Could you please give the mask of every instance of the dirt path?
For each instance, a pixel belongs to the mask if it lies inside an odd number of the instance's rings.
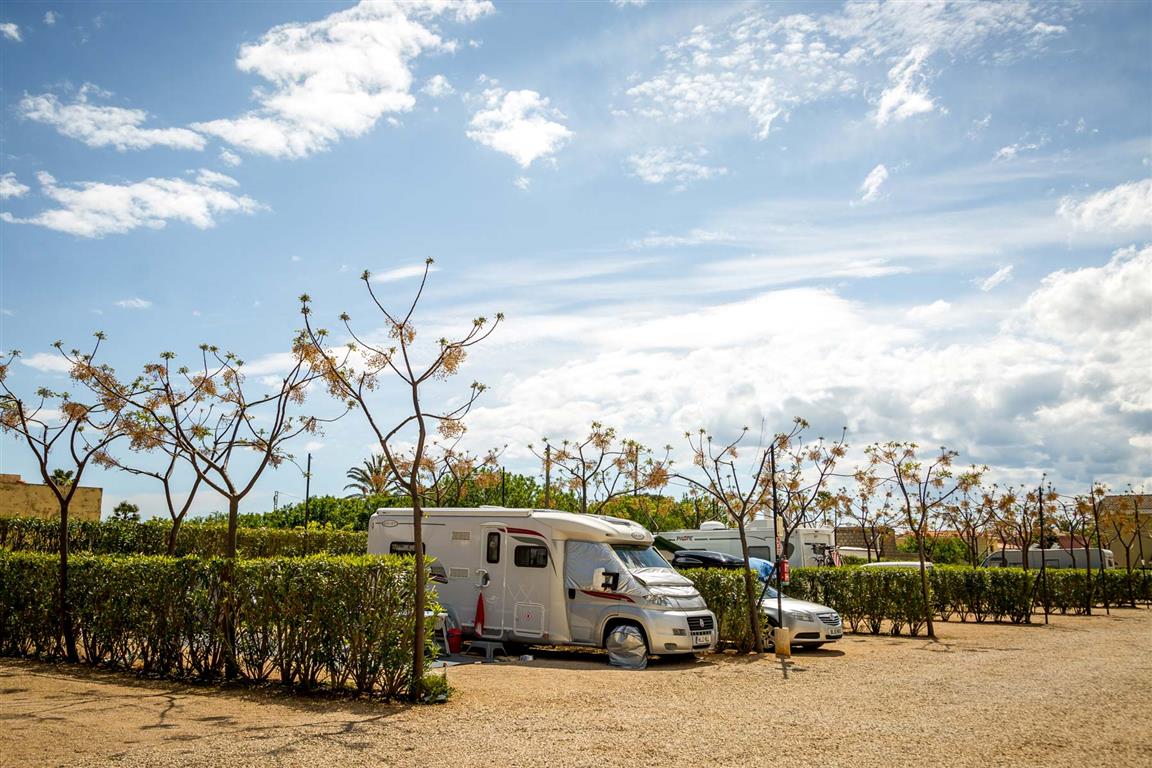
[[[1112,617],[1054,617],[1051,627],[940,624],[941,641],[852,635],[822,651],[796,655],[787,681],[775,660],[720,655],[696,662],[658,663],[643,672],[623,672],[577,655],[538,655],[535,662],[454,667],[448,674],[458,693],[448,705],[416,708],[339,700],[300,699],[273,691],[217,689],[135,678],[80,668],[0,659],[0,766],[101,765],[152,766],[540,766],[777,765],[864,768],[868,766],[1152,766],[1152,610],[1115,610]]]

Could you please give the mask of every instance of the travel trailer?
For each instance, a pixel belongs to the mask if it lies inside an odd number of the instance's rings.
[[[742,557],[739,532],[736,528],[729,528],[723,522],[707,521],[698,529],[677,530],[660,533],[661,538],[681,549],[715,551]],[[801,528],[793,530],[785,556],[793,566],[831,565],[836,559],[835,534],[832,528]],[[777,545],[775,527],[770,520],[753,520],[745,528],[750,557],[775,562]]]
[[[677,573],[653,547],[653,535],[633,521],[591,514],[576,514],[546,510],[483,507],[424,509],[422,532],[425,553],[437,560],[431,567],[439,601],[464,632],[481,640],[608,647],[611,661],[615,644],[626,634],[633,650],[654,654],[687,654],[710,650],[718,640],[716,620],[691,581]],[[412,509],[380,509],[369,519],[368,554],[413,553]]]
[[[1035,547],[1028,550],[1028,568],[1039,569],[1043,560],[1045,567],[1066,569],[1073,568],[1084,568],[1086,559],[1084,548],[1075,548],[1070,551],[1062,548],[1042,549]],[[989,553],[982,563],[983,567],[1012,567],[1019,568],[1023,566],[1022,551],[1018,549],[1005,549]],[[1089,548],[1087,559],[1090,568],[1100,568],[1102,558],[1104,568],[1116,568],[1113,551],[1107,549]]]

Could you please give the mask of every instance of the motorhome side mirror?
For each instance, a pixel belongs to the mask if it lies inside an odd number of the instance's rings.
[[[620,574],[616,572],[605,572],[603,575],[602,590],[615,592],[619,585],[619,580]]]

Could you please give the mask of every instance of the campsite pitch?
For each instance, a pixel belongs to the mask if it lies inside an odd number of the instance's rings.
[[[1025,766],[1152,765],[1152,717],[1147,705],[1147,686],[1152,677],[1152,609],[1119,609],[1110,617],[1054,617],[1049,627],[939,623],[940,640],[851,635],[820,651],[794,654],[787,681],[777,659],[718,654],[698,661],[658,661],[641,673],[608,668],[600,655],[535,651],[533,661],[459,666],[447,670],[456,694],[448,705],[412,707],[343,699],[295,697],[272,690],[233,690],[135,678],[83,668],[8,659],[0,660],[0,766],[374,766],[490,765],[495,766],[762,766],[770,764],[825,766]]]

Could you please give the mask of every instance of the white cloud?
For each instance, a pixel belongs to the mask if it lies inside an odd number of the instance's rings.
[[[1090,231],[1115,231],[1152,230],[1152,178],[1121,184],[1111,189],[1101,191],[1082,199],[1067,196],[1061,199],[1057,213],[1070,222],[1075,228]]]
[[[1047,144],[1047,138],[1042,138],[1034,141],[1022,140],[1013,144],[1001,147],[995,154],[995,159],[1008,161],[1016,159],[1020,153],[1034,151]]]
[[[414,2],[387,1],[363,3],[313,22],[283,24],[268,31],[258,42],[242,45],[236,64],[241,71],[260,76],[271,83],[271,88],[256,90],[257,108],[237,118],[212,120],[194,124],[194,128],[220,138],[245,151],[279,157],[299,158],[324,150],[339,139],[367,134],[384,115],[409,111],[413,106],[411,61],[423,53],[452,52],[456,43],[442,38],[431,22],[444,15],[460,22],[470,22],[494,10],[488,0],[464,0],[452,3],[441,0],[418,0]]]
[[[73,366],[59,354],[53,353],[37,353],[27,357],[20,357],[21,363],[42,372],[49,373],[68,373]]]
[[[0,33],[5,39],[17,42],[21,42],[23,38],[19,26],[14,23],[0,23]]]
[[[371,278],[372,282],[391,282],[418,277],[424,275],[425,265],[421,264],[395,268],[379,273],[373,274]],[[440,270],[434,265],[428,265],[428,272],[435,272]]]
[[[442,98],[456,93],[455,89],[444,75],[438,74],[429,78],[421,90],[426,94],[433,98]]]
[[[882,92],[873,120],[879,127],[891,122],[900,122],[914,115],[930,112],[935,108],[934,102],[929,96],[924,84],[925,76],[921,71],[930,50],[927,46],[921,45],[915,47],[895,66],[888,73],[888,87]]]
[[[196,180],[197,184],[209,186],[232,187],[236,187],[240,184],[233,178],[224,174],[208,169],[199,169],[196,173]]]
[[[226,165],[232,167],[237,167],[243,163],[242,158],[235,153],[227,149],[222,149],[219,154],[219,160]]]
[[[781,15],[775,5],[757,6],[717,29],[701,24],[672,44],[662,47],[663,67],[628,90],[636,114],[665,121],[698,123],[713,117],[734,116],[716,124],[722,130],[733,130],[745,114],[759,139],[767,136],[776,122],[787,118],[797,107],[823,101],[860,97],[882,90],[873,117],[880,126],[937,108],[925,89],[927,58],[939,53],[951,60],[970,59],[1001,61],[1040,50],[1053,35],[1045,28],[1035,28],[1041,16],[1063,15],[1066,9],[1050,6],[1034,7],[1025,3],[978,3],[849,2],[831,13]],[[888,76],[878,81],[877,75],[886,70]]]
[[[1011,264],[1000,268],[987,277],[976,281],[981,291],[986,292],[990,291],[1001,284],[1011,279],[1014,267]]]
[[[531,90],[506,91],[495,85],[483,92],[484,108],[476,112],[470,121],[467,136],[474,141],[511,157],[523,168],[529,167],[534,161],[551,156],[572,138],[572,132],[559,121],[565,116],[551,107],[548,99]]]
[[[643,7],[647,4],[648,0],[612,0],[613,4],[620,8],[631,7]]]
[[[908,319],[918,323],[930,325],[945,322],[952,316],[953,307],[950,302],[943,300],[937,300],[929,304],[916,306],[908,310],[906,314]]]
[[[661,235],[653,233],[643,238],[630,241],[629,247],[635,249],[649,248],[694,246],[717,243],[722,243],[730,240],[729,236],[720,232],[702,229],[694,229],[684,235]]]
[[[67,186],[58,185],[54,177],[42,171],[38,176],[42,194],[61,205],[28,218],[17,218],[6,212],[0,213],[0,219],[10,223],[31,224],[82,237],[97,238],[110,234],[118,234],[142,227],[161,229],[170,221],[183,221],[201,229],[211,228],[222,213],[254,213],[262,206],[250,197],[235,194],[220,188],[219,183],[170,178],[151,178],[127,184],[112,184],[96,182],[80,182]]]
[[[81,141],[91,147],[111,146],[121,151],[144,149],[155,146],[164,146],[176,149],[202,150],[207,142],[203,136],[185,128],[141,128],[142,124],[148,119],[148,113],[143,110],[97,105],[89,102],[89,94],[103,94],[97,88],[87,85],[80,89],[71,103],[63,104],[54,94],[25,95],[18,104],[19,112],[24,118],[53,126],[63,135]]]
[[[60,16],[57,12],[50,10],[44,14],[43,21],[44,24],[50,26],[54,26],[57,22]]]
[[[706,149],[689,150],[678,148],[654,148],[641,153],[631,155],[628,160],[632,175],[649,184],[661,184],[667,182],[675,182],[677,189],[683,189],[695,181],[711,179],[727,173],[727,167],[707,165],[702,162],[707,155]]]
[[[307,453],[316,452],[325,447],[325,442],[313,440],[304,444],[304,451]]]
[[[531,179],[524,176],[518,176],[514,181],[514,186],[523,191],[527,191],[531,185]]]
[[[134,298],[126,299],[115,301],[115,305],[123,309],[129,309],[138,310],[152,308],[153,302],[149,300],[136,297]]]
[[[5,199],[18,197],[22,197],[29,191],[29,187],[19,182],[13,172],[6,172],[0,176],[0,199]]]
[[[881,195],[881,188],[889,177],[889,173],[886,167],[882,164],[878,164],[869,173],[861,185],[860,190],[862,193],[861,202],[865,203],[869,203],[879,199]]]
[[[1147,474],[1147,453],[1126,441],[1147,432],[1152,419],[1152,391],[1147,386],[1146,345],[1152,334],[1152,248],[1121,250],[1107,266],[1054,273],[1020,308],[1006,308],[956,337],[946,329],[971,313],[944,299],[898,312],[847,299],[832,290],[805,288],[770,291],[750,298],[702,308],[630,306],[627,315],[597,309],[574,316],[519,317],[518,325],[552,327],[551,336],[515,340],[520,366],[499,354],[500,383],[469,418],[469,435],[480,444],[511,444],[509,458],[542,435],[560,438],[580,433],[594,417],[649,445],[661,445],[700,425],[721,432],[765,419],[769,429],[780,428],[795,414],[807,417],[818,431],[848,425],[853,446],[881,439],[906,439],[961,449],[961,460],[1017,468],[1042,467],[1055,480]],[[562,354],[540,355],[559,339],[566,339]]]

